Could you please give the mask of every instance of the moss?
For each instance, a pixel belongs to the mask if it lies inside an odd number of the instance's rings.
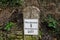
[[[25,36],[24,39],[27,40],[36,40],[36,37],[34,36]]]

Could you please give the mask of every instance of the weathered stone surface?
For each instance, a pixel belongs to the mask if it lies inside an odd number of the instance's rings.
[[[38,7],[39,5],[37,1],[38,0],[25,0],[25,4],[24,2],[26,8],[26,6],[30,6],[33,5]]]
[[[23,11],[23,18],[28,19],[39,19],[39,15],[40,11],[39,8],[38,8],[34,6],[30,6],[26,7]]]

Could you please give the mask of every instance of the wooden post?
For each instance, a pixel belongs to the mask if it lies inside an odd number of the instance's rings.
[[[39,13],[40,13],[40,11],[39,8],[36,7],[34,6],[27,6],[26,8],[23,9],[23,21],[24,19],[38,19],[39,22]],[[28,40],[28,39],[25,39],[25,40]],[[37,36],[36,36],[37,37]],[[37,38],[36,39],[37,39]]]

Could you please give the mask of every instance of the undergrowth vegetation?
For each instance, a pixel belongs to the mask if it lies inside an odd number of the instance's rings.
[[[52,14],[51,14],[47,15],[47,16],[43,18],[43,23],[42,21],[43,25],[46,25],[44,26],[48,29],[46,30],[50,30],[47,32],[50,32],[48,33],[58,38],[59,40],[60,34],[60,28],[58,24],[59,24],[59,23]]]
[[[23,0],[0,0],[0,6],[21,6],[23,4]]]

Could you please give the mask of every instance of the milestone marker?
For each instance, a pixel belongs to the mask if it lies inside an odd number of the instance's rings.
[[[24,19],[24,34],[27,35],[38,35],[38,19]]]

